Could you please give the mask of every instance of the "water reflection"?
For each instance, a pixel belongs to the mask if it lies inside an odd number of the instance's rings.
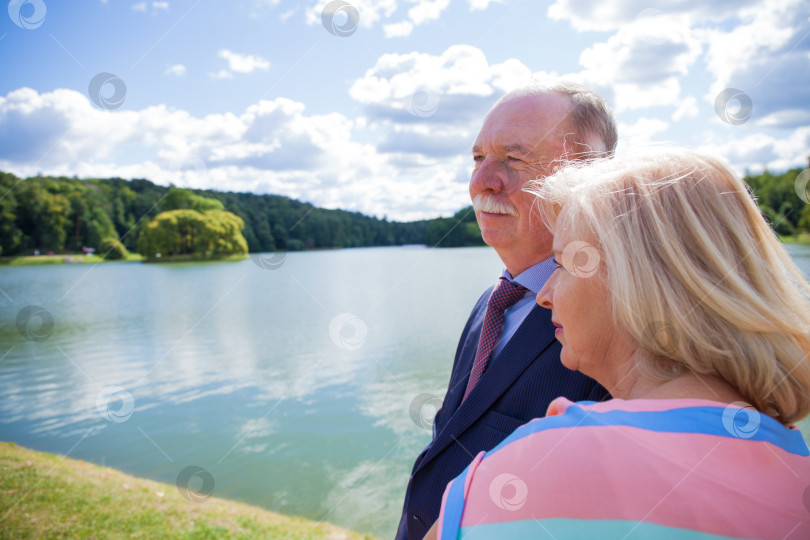
[[[185,265],[107,264],[93,268],[72,266],[0,268],[0,286],[7,296],[0,297],[0,437],[40,450],[62,453],[174,484],[179,474],[189,466],[203,467],[215,480],[214,495],[245,501],[274,510],[326,520],[383,537],[393,537],[412,461],[431,438],[429,423],[436,404],[424,396],[443,396],[460,332],[475,300],[501,270],[497,256],[489,249],[426,250],[418,247],[287,254],[283,267],[268,271],[253,263]],[[27,341],[16,328],[16,314],[29,305],[43,306],[54,318],[53,333],[44,341]],[[810,246],[789,246],[795,260],[810,274]],[[435,279],[463,275],[465,279]]]

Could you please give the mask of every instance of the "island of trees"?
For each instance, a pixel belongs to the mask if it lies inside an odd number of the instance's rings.
[[[216,259],[245,256],[249,252],[295,251],[309,249],[422,244],[445,247],[483,245],[471,207],[463,208],[452,217],[403,223],[366,216],[356,212],[323,209],[284,196],[182,189],[157,185],[145,179],[85,179],[39,176],[21,179],[9,173],[0,173],[0,256],[29,255],[36,252],[77,253],[88,247],[107,258],[125,258],[128,252],[139,252],[147,261],[183,259]],[[769,172],[745,177],[763,212],[782,236],[810,232],[810,207],[797,192],[797,178],[803,169],[795,168],[781,174]]]

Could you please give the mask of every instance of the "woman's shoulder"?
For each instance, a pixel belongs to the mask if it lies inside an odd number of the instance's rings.
[[[545,417],[533,420],[520,427],[490,453],[496,452],[507,446],[543,444],[543,439],[556,440],[563,436],[580,440],[599,439],[630,430],[637,439],[658,439],[662,435],[671,434],[730,438],[739,442],[750,439],[770,442],[790,452],[806,456],[809,452],[800,432],[786,428],[774,419],[755,410],[745,403],[725,403],[701,399],[637,399],[631,400],[613,399],[602,402],[581,401],[576,403],[562,397],[552,400]]]

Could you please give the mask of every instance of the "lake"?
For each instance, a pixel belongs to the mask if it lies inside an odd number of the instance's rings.
[[[430,419],[447,385],[458,336],[475,301],[500,273],[501,262],[490,248],[436,249],[401,247],[339,250],[257,256],[238,263],[176,264],[109,263],[98,265],[0,267],[0,438],[39,450],[63,454],[187,488],[187,497],[201,502],[211,494],[317,520],[323,520],[388,539],[394,535],[412,462],[430,439]],[[787,246],[797,263],[810,276],[810,246]]]

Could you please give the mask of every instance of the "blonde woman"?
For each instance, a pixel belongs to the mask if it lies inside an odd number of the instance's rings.
[[[563,365],[598,380],[616,398],[602,403],[555,400],[545,417],[522,426],[492,451],[479,454],[465,471],[447,486],[438,522],[425,538],[593,538],[810,538],[810,450],[793,424],[810,413],[810,288],[762,216],[742,181],[715,159],[683,149],[654,149],[592,164],[568,166],[529,189],[538,196],[540,214],[554,233],[553,253],[559,267],[536,297],[539,304],[551,309]]]

